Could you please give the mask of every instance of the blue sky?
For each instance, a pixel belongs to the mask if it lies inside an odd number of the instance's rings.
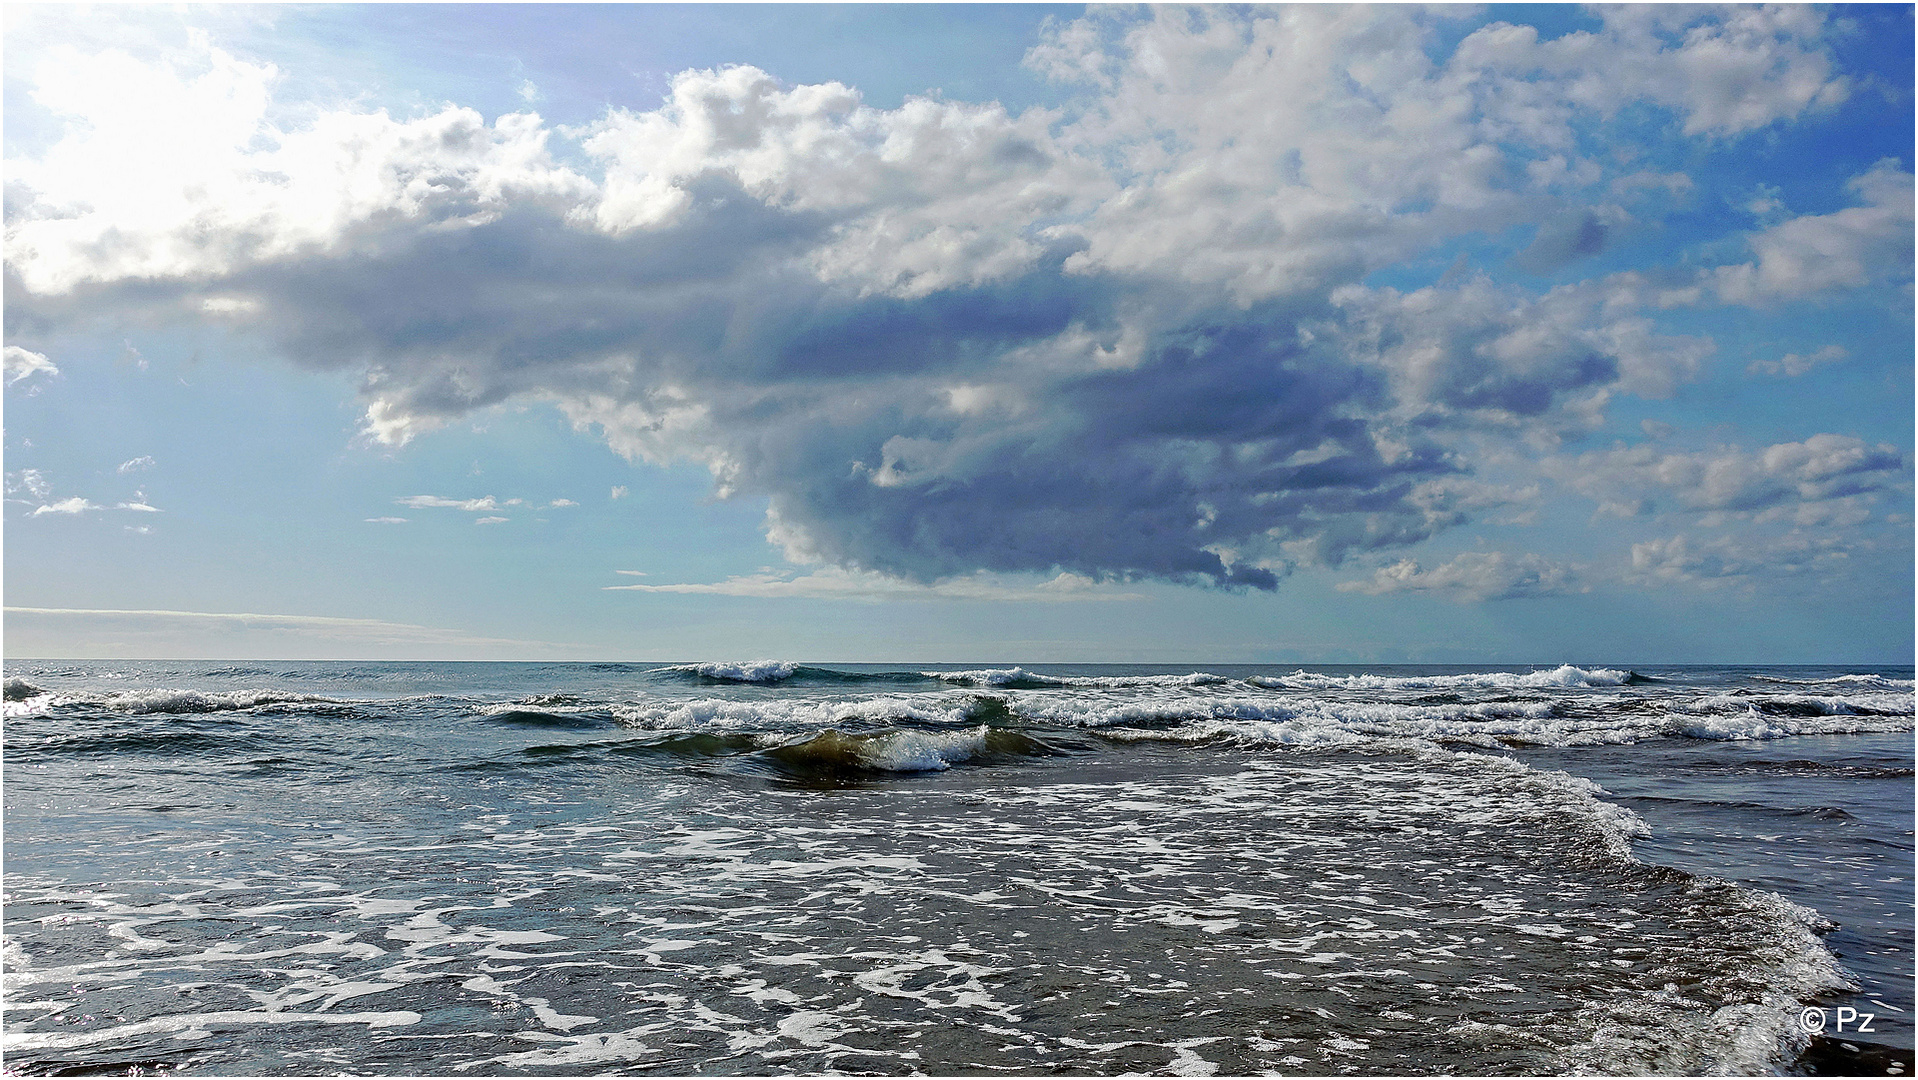
[[[1083,9],[1067,6],[419,6],[12,8],[6,13],[5,654],[12,656],[1272,662],[1908,662],[1912,654],[1912,8]]]

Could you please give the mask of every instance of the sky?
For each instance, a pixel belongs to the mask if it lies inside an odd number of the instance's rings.
[[[5,11],[4,651],[7,657],[1268,663],[1910,663],[1913,653],[1913,10],[1909,5],[1757,8],[616,5],[8,6]]]

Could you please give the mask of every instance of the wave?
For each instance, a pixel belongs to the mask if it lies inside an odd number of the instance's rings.
[[[1487,701],[1403,703],[1215,694],[1115,698],[1108,696],[1055,692],[1023,694],[916,693],[835,699],[743,700],[713,697],[690,700],[645,700],[613,706],[611,713],[628,726],[659,731],[818,732],[831,728],[861,731],[907,728],[946,729],[979,725],[1026,729],[1081,729],[1122,741],[1149,739],[1194,743],[1224,740],[1250,745],[1336,745],[1384,739],[1484,747],[1612,745],[1657,739],[1762,740],[1792,736],[1912,731],[1911,709],[1900,712],[1889,703],[1834,698],[1810,707],[1796,694],[1774,702],[1758,696],[1661,703],[1629,709],[1571,708],[1559,700],[1522,698]]]
[[[484,714],[491,723],[507,727],[568,729],[591,729],[604,727],[612,722],[610,717],[546,712],[541,710],[518,708],[508,708],[488,711]]]
[[[4,700],[9,702],[20,701],[47,694],[47,691],[18,677],[7,677],[4,681]]]
[[[1073,676],[1038,674],[1016,666],[1004,669],[981,669],[957,671],[922,671],[919,676],[957,685],[1001,689],[1091,688],[1102,689],[1147,688],[1170,688],[1219,685],[1237,681],[1230,677],[1204,672],[1194,672],[1182,675]]]
[[[651,699],[615,705],[611,711],[620,721],[634,727],[655,730],[712,730],[750,732],[776,732],[846,726],[886,727],[903,723],[930,726],[955,726],[975,724],[974,709],[1003,710],[1003,703],[981,704],[971,695],[903,695],[834,700],[801,699],[748,701],[726,698],[703,698],[691,700]]]
[[[983,764],[1012,759],[1055,756],[1062,752],[1039,738],[1022,732],[983,725],[962,731],[897,730],[873,733],[853,733],[830,729],[810,737],[761,750],[756,754],[777,766],[780,771],[806,778],[827,778],[876,773],[915,773],[944,771],[959,763]]]
[[[312,695],[266,690],[243,690],[216,692],[163,689],[83,694],[64,694],[45,691],[16,698],[9,696],[1,715],[11,719],[47,715],[58,709],[69,707],[93,708],[123,714],[198,714],[250,710],[270,706],[292,705],[309,706],[349,706],[353,703]],[[13,680],[9,680],[8,691],[11,696]]]
[[[1766,675],[1751,675],[1752,681],[1779,684],[1807,686],[1817,686],[1831,684],[1854,684],[1862,686],[1900,690],[1911,692],[1916,685],[1913,680],[1892,678],[1868,673],[1853,673],[1819,678],[1797,679]]]
[[[1838,695],[1776,694],[1741,691],[1733,693],[1667,702],[1668,708],[1683,712],[1703,714],[1742,714],[1750,712],[1778,716],[1832,716],[1836,715],[1911,716],[1914,710],[1914,700],[1909,694],[1879,693]]]
[[[643,674],[652,678],[702,685],[710,684],[779,685],[819,685],[885,683],[922,683],[928,676],[909,671],[854,672],[823,666],[801,664],[789,661],[757,660],[740,662],[709,662],[682,664],[646,669]]]
[[[1553,669],[1519,673],[1498,672],[1408,676],[1354,675],[1331,675],[1298,671],[1288,676],[1253,676],[1245,680],[1253,685],[1274,689],[1360,690],[1378,691],[1436,689],[1566,688],[1634,685],[1656,681],[1633,671],[1603,668],[1585,669],[1570,665],[1561,665]]]
[[[689,673],[702,679],[723,682],[750,683],[776,683],[790,678],[799,670],[799,665],[785,661],[758,660],[743,662],[711,662],[673,666],[658,670],[677,673]]]

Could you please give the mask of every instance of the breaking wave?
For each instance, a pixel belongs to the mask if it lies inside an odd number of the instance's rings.
[[[1600,668],[1589,670],[1570,665],[1562,665],[1552,669],[1520,673],[1499,672],[1409,676],[1386,676],[1369,674],[1337,675],[1310,673],[1300,670],[1288,676],[1255,676],[1245,680],[1255,685],[1275,689],[1301,689],[1387,691],[1427,689],[1527,689],[1624,686],[1650,680],[1631,671]]]

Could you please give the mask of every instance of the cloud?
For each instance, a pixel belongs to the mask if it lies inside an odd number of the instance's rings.
[[[33,510],[29,516],[38,517],[49,514],[75,515],[93,510],[105,508],[82,497],[71,497],[51,504],[42,505]]]
[[[328,250],[350,230],[386,214],[418,218],[449,207],[471,215],[508,196],[584,191],[583,181],[551,165],[543,149],[547,133],[532,114],[509,114],[490,127],[471,109],[451,108],[418,120],[396,121],[382,113],[320,112],[304,130],[283,131],[265,119],[278,69],[234,57],[199,35],[192,49],[147,63],[117,48],[89,54],[63,44],[47,50],[33,74],[32,100],[71,124],[70,133],[41,157],[8,161],[11,180],[36,196],[28,210],[8,217],[8,263],[35,292],[62,292],[91,281],[222,275],[253,262]],[[140,161],[142,183],[126,184],[122,170],[128,161]],[[248,297],[240,292],[232,314],[241,314]]]
[[[904,600],[970,600],[1030,602],[1106,602],[1144,599],[1141,594],[1113,590],[1084,576],[1064,573],[1032,585],[1010,583],[994,575],[979,574],[927,584],[910,582],[879,573],[826,568],[797,577],[768,573],[733,577],[718,583],[678,584],[633,584],[602,587],[607,591],[736,596],[762,598],[838,599],[870,602]],[[636,571],[615,571],[621,574],[645,576]]]
[[[158,513],[163,512],[158,508],[141,501],[133,501],[116,504],[115,508],[137,512]]]
[[[633,462],[703,464],[719,495],[764,498],[769,538],[813,575],[698,588],[819,589],[952,588],[981,574],[1035,574],[1057,581],[1161,580],[1269,590],[1296,567],[1376,561],[1507,505],[1464,498],[1492,440],[1550,446],[1598,427],[1619,396],[1664,397],[1700,372],[1712,342],[1660,332],[1646,311],[1708,295],[1696,280],[1659,291],[1651,274],[1528,292],[1476,275],[1403,290],[1375,283],[1379,271],[1543,222],[1520,260],[1553,271],[1602,250],[1691,182],[1624,171],[1615,118],[1649,108],[1700,140],[1730,140],[1842,101],[1817,9],[1606,11],[1600,28],[1541,42],[1535,30],[1496,22],[1458,38],[1447,9],[1307,7],[1111,11],[1051,24],[1027,62],[1085,92],[1057,111],[919,98],[880,110],[840,83],[790,86],[751,66],[679,72],[661,106],[557,130],[529,111],[486,120],[456,105],[419,117],[315,106],[295,122],[271,98],[279,72],[200,40],[195,55],[144,63],[123,52],[57,51],[32,75],[34,99],[68,124],[51,150],[9,164],[19,207],[8,216],[8,308],[47,328],[107,319],[215,321],[264,336],[296,363],[361,374],[367,437],[396,446],[500,401],[547,401]],[[1751,286],[1714,276],[1715,297],[1852,280],[1843,267],[1785,273],[1804,229],[1854,237],[1863,269],[1896,221],[1896,172],[1886,165],[1856,183],[1865,214],[1785,223],[1752,237]],[[398,505],[488,513],[513,502],[417,495]]]
[[[487,516],[479,518],[474,521],[475,525],[493,525],[510,522],[509,518],[498,516]]]
[[[45,500],[51,492],[51,487],[40,470],[24,469],[16,473],[7,473],[5,480],[5,490],[8,495],[23,491],[36,500]]]
[[[1430,570],[1424,570],[1416,560],[1406,559],[1377,570],[1370,580],[1339,582],[1337,590],[1378,595],[1409,592],[1441,592],[1458,602],[1521,599],[1590,591],[1580,583],[1576,569],[1530,553],[1513,556],[1503,552],[1465,552]]]
[[[115,471],[120,474],[124,474],[153,467],[155,463],[151,456],[143,456],[121,463]]]
[[[408,519],[402,517],[386,516],[380,517],[372,517],[364,519],[367,523],[386,524],[397,524],[406,523]]]
[[[1531,244],[1511,260],[1513,264],[1533,274],[1548,275],[1585,258],[1605,252],[1614,231],[1630,217],[1622,208],[1613,206],[1578,209],[1542,223]]]
[[[1849,517],[1880,496],[1911,491],[1911,461],[1890,444],[1870,445],[1854,437],[1820,433],[1800,442],[1780,443],[1751,452],[1733,446],[1695,452],[1672,452],[1650,445],[1615,448],[1547,462],[1547,467],[1572,487],[1628,516],[1661,510],[1755,516],[1762,521],[1790,517],[1804,523],[1829,522],[1834,514]]]
[[[1819,366],[1839,362],[1849,357],[1849,351],[1840,345],[1827,345],[1808,355],[1789,353],[1777,361],[1754,360],[1747,367],[1748,373],[1798,378]]]
[[[1756,261],[1719,267],[1707,279],[1719,297],[1729,303],[1756,305],[1803,299],[1862,286],[1890,276],[1909,277],[1913,255],[1913,176],[1893,159],[1885,159],[1847,184],[1863,204],[1827,214],[1795,217],[1752,235],[1748,241]]]
[[[1474,32],[1461,43],[1454,64],[1492,77],[1487,92],[1501,97],[1500,118],[1517,132],[1561,120],[1574,109],[1608,117],[1637,101],[1677,112],[1684,134],[1731,138],[1841,103],[1850,93],[1850,81],[1833,73],[1822,13],[1784,7],[1731,9],[1702,20],[1698,13],[1651,6],[1621,6],[1596,12],[1604,24],[1598,32],[1580,30],[1543,42],[1533,27],[1496,23]]]
[[[5,381],[9,386],[39,373],[56,376],[60,370],[45,355],[17,346],[9,345],[3,349]]]
[[[580,504],[570,499],[560,498],[553,500],[547,504],[549,508],[561,508],[576,507]]]
[[[418,495],[398,498],[394,500],[396,504],[416,509],[433,508],[449,508],[472,512],[481,512],[497,510],[500,506],[495,497],[490,495],[481,498],[462,500],[430,495]]]
[[[1722,536],[1696,541],[1683,533],[1632,545],[1629,579],[1650,585],[1682,584],[1711,589],[1733,584],[1749,585],[1757,579],[1774,580],[1782,576],[1828,573],[1843,567],[1851,558],[1850,546],[1838,537],[1794,531],[1780,537],[1742,539]]]

